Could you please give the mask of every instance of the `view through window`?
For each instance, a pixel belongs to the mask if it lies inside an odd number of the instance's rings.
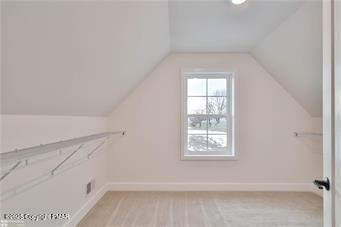
[[[190,157],[213,157],[217,158],[234,157],[233,142],[233,81],[233,76],[231,73],[219,72],[188,72],[183,74],[183,137],[183,158]]]

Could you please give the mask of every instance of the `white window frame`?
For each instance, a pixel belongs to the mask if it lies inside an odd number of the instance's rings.
[[[181,72],[181,160],[238,160],[238,158],[235,147],[235,73],[224,70],[200,69],[182,69]],[[187,110],[187,79],[192,77],[193,78],[203,77],[204,78],[212,77],[210,78],[227,78],[227,92],[226,96],[230,105],[227,108],[227,114],[228,129],[231,133],[227,135],[228,146],[231,150],[227,151],[233,155],[206,155],[208,154],[200,155],[187,155],[187,132],[188,128],[187,123],[188,119]]]

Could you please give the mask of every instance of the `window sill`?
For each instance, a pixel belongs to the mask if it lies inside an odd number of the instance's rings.
[[[182,156],[181,159],[183,161],[237,161],[239,160],[238,156],[235,155],[233,156],[214,155],[210,156],[200,155],[185,155],[187,156]]]

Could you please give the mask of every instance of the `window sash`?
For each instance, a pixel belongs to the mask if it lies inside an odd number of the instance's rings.
[[[234,148],[234,128],[233,97],[234,88],[232,74],[224,72],[225,73],[219,72],[221,73],[184,73],[182,80],[183,82],[183,119],[183,130],[182,141],[183,139],[182,148],[183,151],[182,156],[200,156],[204,157],[219,156],[230,156],[235,157]],[[226,97],[226,114],[189,114],[187,109],[188,105],[188,98],[192,97],[199,97],[206,98],[206,113],[208,108],[208,98],[213,97]],[[207,118],[206,120],[210,117],[222,117],[226,118],[226,132],[219,134],[209,133],[208,124],[206,126],[206,133],[189,133],[188,124],[188,117],[203,117]],[[188,80],[191,79],[206,79],[206,96],[201,95],[199,96],[192,95],[188,96]],[[225,79],[226,81],[225,90],[226,88],[226,94],[221,96],[212,95],[208,95],[208,83],[209,79]],[[208,149],[208,136],[213,135],[222,135],[226,136],[226,151],[214,151]],[[205,151],[192,151],[188,149],[188,139],[190,135],[206,136],[206,141],[207,145]]]

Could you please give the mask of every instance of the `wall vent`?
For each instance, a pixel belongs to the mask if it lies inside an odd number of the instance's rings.
[[[90,194],[95,188],[95,179],[92,179],[91,181],[86,184],[86,195]]]

